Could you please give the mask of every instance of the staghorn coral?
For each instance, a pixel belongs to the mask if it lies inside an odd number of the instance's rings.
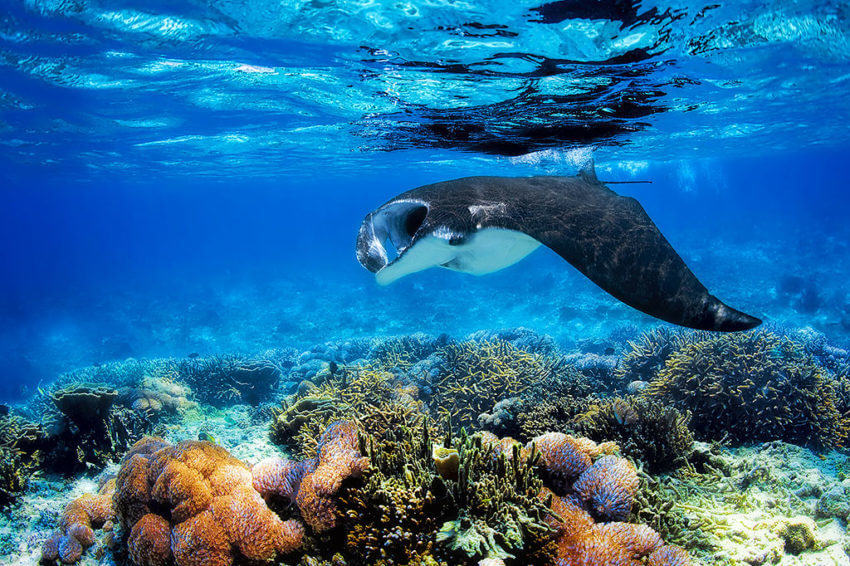
[[[430,394],[429,404],[443,420],[451,422],[453,426],[469,427],[478,422],[479,415],[491,410],[500,399],[518,396],[557,372],[561,363],[556,359],[526,352],[505,341],[497,340],[479,342],[469,341],[447,345],[437,352],[442,360],[439,371],[427,377]]]
[[[228,565],[241,558],[256,562],[270,562],[278,555],[293,551],[300,546],[304,531],[298,520],[283,521],[268,508],[260,495],[253,487],[253,478],[247,466],[220,447],[206,442],[186,441],[171,446],[160,439],[147,438],[135,444],[125,456],[118,474],[114,502],[117,520],[128,535],[127,543],[130,557],[137,566],[159,565],[171,555],[176,566]]]
[[[0,510],[15,502],[26,487],[29,475],[26,472],[19,453],[9,448],[0,447]]]
[[[626,384],[635,381],[651,382],[671,355],[685,345],[707,338],[710,334],[703,332],[698,332],[665,326],[660,326],[643,333],[638,340],[628,342],[629,350],[621,359],[614,371],[614,376],[620,388],[625,388]]]
[[[378,365],[343,366],[320,385],[295,394],[283,402],[280,409],[275,409],[270,427],[270,436],[273,442],[287,446],[295,455],[309,458],[315,455],[319,437],[330,424],[339,420],[356,420],[366,429],[380,435],[384,430],[403,425],[416,427],[426,419],[417,388],[403,383],[392,373]]]
[[[693,447],[693,436],[688,426],[691,416],[672,407],[667,407],[659,400],[627,397],[615,397],[594,404],[573,420],[571,428],[580,434],[597,441],[608,440],[615,441],[620,447],[623,455],[643,463],[648,471],[654,473],[670,470],[685,462]]]
[[[687,344],[671,355],[645,392],[648,396],[660,399],[692,414],[691,427],[698,438],[712,440],[728,439],[736,444],[780,439],[789,442],[820,447],[841,446],[846,437],[848,425],[836,408],[835,392],[824,373],[803,350],[798,343],[766,331],[756,331],[750,333],[718,336]]]
[[[589,409],[592,404],[598,402],[593,382],[574,367],[559,362],[556,370],[518,396],[505,398],[497,402],[489,412],[480,414],[477,422],[482,428],[501,436],[510,436],[522,442],[528,442],[533,438],[550,431],[572,430],[575,418]]]
[[[102,486],[97,494],[85,494],[69,503],[65,508],[62,514],[59,529],[44,542],[42,549],[42,562],[53,562],[60,559],[62,563],[74,563],[80,560],[85,549],[95,544],[94,528],[98,528],[114,518],[112,499],[116,483],[114,479],[110,479]]]

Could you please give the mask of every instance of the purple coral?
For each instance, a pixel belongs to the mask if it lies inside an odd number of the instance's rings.
[[[628,517],[639,482],[636,470],[628,460],[614,456],[603,456],[584,472],[580,476],[573,486],[577,494],[589,505],[591,510],[596,516],[604,519],[617,521],[624,520]]]

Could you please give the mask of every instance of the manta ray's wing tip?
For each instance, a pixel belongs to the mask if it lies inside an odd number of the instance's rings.
[[[706,328],[706,330],[712,330],[724,332],[734,332],[750,330],[762,324],[762,320],[758,318],[737,310],[718,301],[718,305],[715,310],[713,324],[711,328]]]

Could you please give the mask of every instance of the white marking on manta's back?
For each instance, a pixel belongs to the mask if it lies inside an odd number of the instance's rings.
[[[539,246],[540,242],[521,232],[497,228],[486,228],[471,235],[460,245],[450,245],[444,234],[433,234],[420,238],[397,259],[376,273],[376,279],[379,284],[386,285],[412,273],[437,266],[475,275],[482,275],[500,270],[516,263],[532,252]]]

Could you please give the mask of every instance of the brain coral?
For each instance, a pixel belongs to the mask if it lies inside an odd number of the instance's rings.
[[[648,557],[648,564],[655,566],[688,566],[690,562],[686,552],[678,547],[665,545],[658,534],[650,528],[644,525],[617,522],[605,523],[595,523],[590,515],[580,507],[579,502],[569,497],[560,498],[544,488],[539,497],[551,500],[551,509],[553,513],[547,520],[551,527],[556,531],[557,555],[554,566],[640,566],[644,564],[643,559]]]
[[[337,518],[337,509],[333,497],[339,489],[346,478],[360,476],[369,464],[369,459],[361,455],[359,448],[359,440],[356,425],[350,421],[341,421],[330,425],[319,440],[315,470],[308,470],[301,481],[296,497],[296,502],[305,521],[318,533],[335,527]]]
[[[129,537],[127,542],[130,558],[138,566],[166,566],[171,558],[177,566],[229,565],[239,558],[257,562],[270,562],[278,555],[292,551],[300,546],[304,528],[296,520],[283,521],[268,508],[260,495],[253,487],[253,478],[247,466],[220,447],[206,442],[186,441],[171,446],[158,439],[145,439],[135,445],[124,458],[118,475],[114,503],[118,520]]]
[[[80,560],[84,550],[94,544],[95,538],[93,527],[98,527],[113,518],[112,499],[116,484],[114,480],[109,480],[101,488],[98,494],[85,494],[68,504],[62,514],[59,530],[46,540],[42,549],[42,561],[51,562],[59,559],[64,563],[74,563]]]

